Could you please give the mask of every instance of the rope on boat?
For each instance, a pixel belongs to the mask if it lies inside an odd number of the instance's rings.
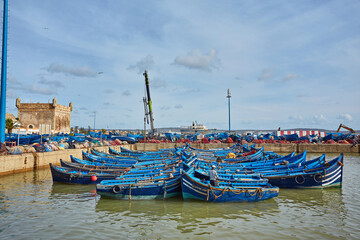
[[[263,190],[260,186],[260,188],[258,188],[254,191],[254,195],[253,193],[252,195],[248,189],[244,192],[247,192],[251,197],[256,195],[257,194],[260,199],[263,197]]]
[[[243,187],[241,190],[232,190],[230,187],[229,190],[233,193],[237,195],[243,192],[247,192],[245,191],[247,190],[244,191]]]
[[[225,187],[219,195],[217,195],[215,194],[213,190],[213,189],[209,183],[209,187],[215,199],[215,200],[223,195],[223,194],[226,190],[226,189]],[[209,191],[207,192],[209,193]],[[207,195],[209,196],[209,194]]]
[[[251,194],[249,190],[247,188],[246,192],[251,196],[255,196],[258,192],[258,190],[259,188],[255,190],[254,193],[255,194]]]
[[[263,192],[262,188],[258,188],[257,190],[258,192],[257,193],[259,198],[261,199],[263,196]]]

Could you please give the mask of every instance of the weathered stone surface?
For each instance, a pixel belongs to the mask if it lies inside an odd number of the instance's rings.
[[[71,102],[68,107],[61,105],[57,104],[56,98],[54,98],[52,103],[21,103],[20,97],[16,101],[16,106],[18,109],[18,117],[22,128],[31,129],[39,129],[39,125],[42,124],[50,125],[53,132],[60,132],[69,133],[70,131],[71,113],[73,106]]]

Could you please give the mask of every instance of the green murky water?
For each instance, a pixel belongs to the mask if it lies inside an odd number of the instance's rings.
[[[360,239],[360,173],[360,155],[346,155],[345,160],[343,184],[342,189],[309,189],[305,190],[297,189],[281,189],[278,197],[270,200],[254,203],[209,203],[193,201],[184,202],[181,198],[153,201],[133,201],[102,199],[96,195],[95,186],[90,186],[59,184],[52,183],[50,170],[43,170],[0,177],[0,239]],[[336,155],[330,155],[330,159]]]

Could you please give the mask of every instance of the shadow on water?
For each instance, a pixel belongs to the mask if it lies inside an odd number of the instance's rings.
[[[274,211],[277,207],[277,203],[272,199],[261,202],[251,203],[211,203],[199,201],[185,201],[180,197],[163,200],[137,200],[133,201],[123,200],[118,200],[103,198],[99,199],[96,205],[96,211],[104,211],[112,213],[129,212],[129,214],[135,214],[139,213],[149,215],[158,215],[158,216],[170,214],[181,214],[182,217],[190,219],[203,218],[227,218],[238,217],[239,214],[246,213],[262,214],[268,211]]]
[[[53,183],[51,193],[51,195],[62,194],[79,194],[83,193],[96,191],[96,185],[85,185],[75,184],[57,183]]]
[[[96,191],[96,186],[94,185],[85,185],[73,184],[57,183],[53,183],[50,194],[50,198],[55,199],[89,199],[94,198],[97,196]]]
[[[164,200],[131,200],[133,201],[125,200],[119,200],[104,198],[99,199],[96,205],[96,212],[117,213],[123,213],[126,215],[134,215],[138,214],[147,215],[151,217],[154,216],[162,216],[170,214],[178,214],[182,207],[181,206],[183,201],[181,197],[175,197],[177,198],[172,198]]]

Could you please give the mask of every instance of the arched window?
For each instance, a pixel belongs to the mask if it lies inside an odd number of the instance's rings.
[[[29,125],[28,127],[29,129],[33,129],[35,127],[33,125]]]

